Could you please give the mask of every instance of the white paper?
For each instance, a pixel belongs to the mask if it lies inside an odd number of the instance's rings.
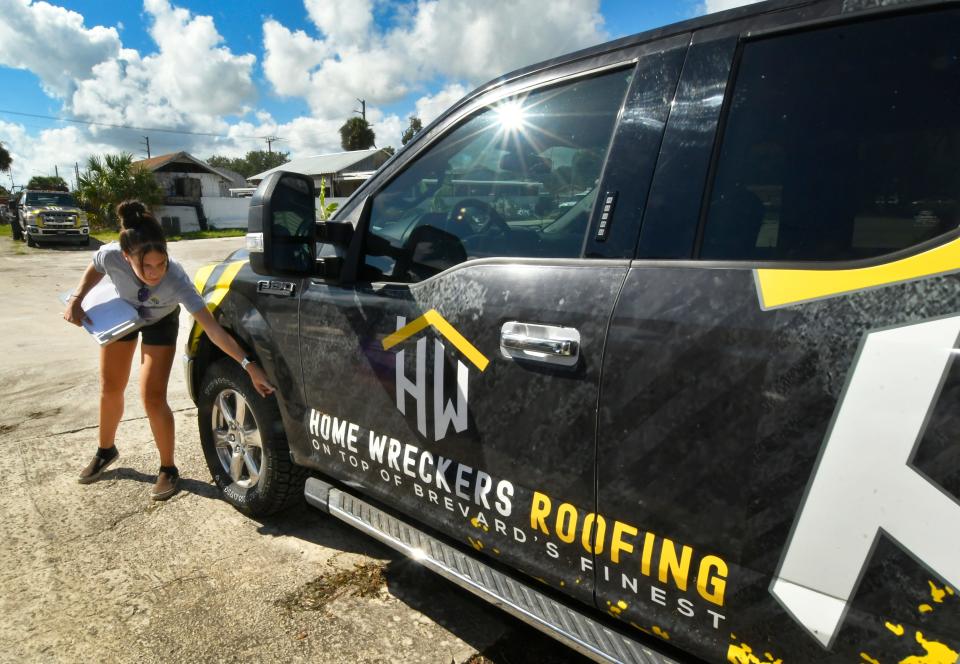
[[[105,276],[84,298],[81,305],[89,319],[82,322],[83,327],[89,332],[100,345],[106,345],[112,342],[145,324],[135,308],[124,300],[120,298],[114,284]],[[66,293],[60,297],[65,304],[68,300],[70,293]]]

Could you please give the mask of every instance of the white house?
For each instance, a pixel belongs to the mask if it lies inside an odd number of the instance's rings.
[[[157,182],[164,193],[162,204],[154,207],[153,211],[168,233],[185,232],[207,228],[246,228],[249,199],[230,198],[230,189],[245,186],[245,182],[239,174],[213,167],[185,152],[181,151],[136,162],[140,166],[152,171]]]

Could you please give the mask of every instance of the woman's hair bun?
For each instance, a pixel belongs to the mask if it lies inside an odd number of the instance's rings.
[[[143,203],[137,200],[128,200],[118,204],[116,210],[117,214],[121,221],[121,227],[125,229],[134,229],[140,227],[144,218],[147,214],[147,209]]]

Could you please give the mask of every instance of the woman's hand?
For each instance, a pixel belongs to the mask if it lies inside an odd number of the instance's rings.
[[[261,367],[255,362],[250,362],[247,366],[246,370],[251,379],[253,385],[256,390],[262,397],[266,397],[273,393],[275,389],[269,382],[265,373]]]
[[[91,322],[82,307],[81,301],[79,297],[71,296],[67,303],[67,305],[63,315],[63,319],[75,325],[80,326],[83,321]]]

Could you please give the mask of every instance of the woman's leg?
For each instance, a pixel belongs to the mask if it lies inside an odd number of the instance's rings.
[[[124,392],[128,382],[133,355],[136,347],[136,338],[129,341],[118,341],[101,348],[100,359],[100,380],[101,386],[100,409],[99,448],[108,449],[114,446],[116,432],[124,410]]]
[[[160,456],[160,466],[174,466],[174,420],[172,412],[167,402],[167,387],[176,349],[175,345],[159,345],[141,344],[141,362],[140,385],[143,402]]]

